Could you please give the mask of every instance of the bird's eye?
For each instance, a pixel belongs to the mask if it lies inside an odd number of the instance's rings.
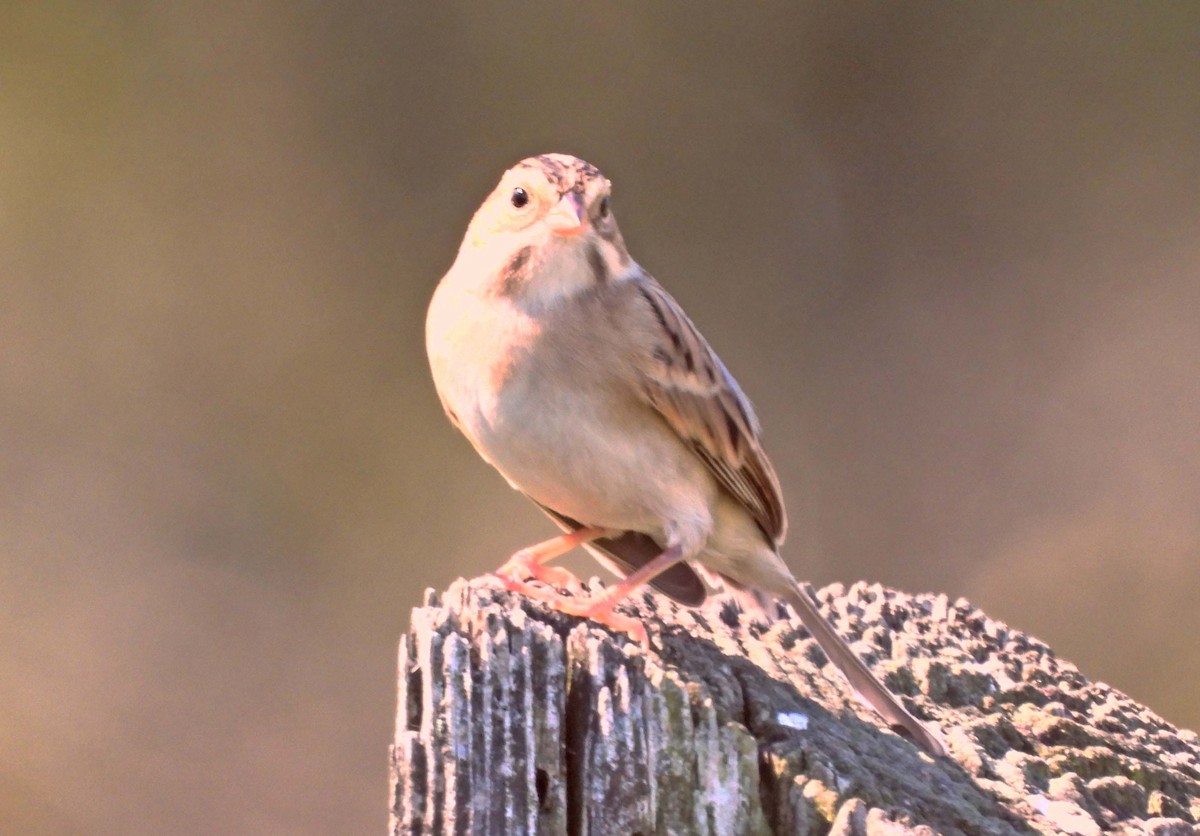
[[[607,196],[601,199],[599,206],[599,216],[602,218],[606,218],[609,213],[609,200]]]
[[[517,187],[511,192],[510,200],[513,207],[519,209],[525,207],[529,201],[529,194],[522,187]]]

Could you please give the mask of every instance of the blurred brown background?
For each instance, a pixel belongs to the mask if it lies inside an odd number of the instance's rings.
[[[817,583],[862,579],[967,597],[1184,726],[1200,727],[1200,6],[1193,4],[810,4],[681,6],[526,4],[520,12],[393,2],[321,4],[265,0],[243,4],[6,2],[0,14],[0,830],[27,833],[382,833],[396,642],[424,588],[485,571],[552,527],[479,461],[443,418],[424,365],[423,310],[475,207],[509,163],[534,152],[571,151],[599,165],[616,184],[616,207],[633,254],[679,297],[757,404],[788,501],[794,531],[785,553],[796,573]]]

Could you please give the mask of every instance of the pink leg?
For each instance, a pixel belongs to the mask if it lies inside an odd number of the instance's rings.
[[[584,543],[616,533],[606,529],[595,527],[585,527],[519,550],[502,566],[495,573],[510,591],[520,592],[529,596],[553,603],[553,598],[562,597],[528,585],[527,580],[532,578],[553,586],[565,586],[578,585],[578,580],[567,570],[543,565]]]
[[[616,605],[642,586],[683,559],[682,548],[676,544],[601,594],[588,598],[578,599],[559,596],[553,606],[561,612],[588,618],[634,636],[645,646],[649,644],[644,625],[639,620],[612,611]]]

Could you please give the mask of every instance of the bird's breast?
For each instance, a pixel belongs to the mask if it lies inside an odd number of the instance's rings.
[[[509,388],[534,337],[536,326],[532,321],[506,306],[479,299],[476,294],[457,292],[439,287],[429,309],[426,332],[427,350],[434,382],[444,406],[454,415],[461,429],[478,448],[488,433],[488,429],[504,421],[500,411],[502,394]]]
[[[476,450],[515,487],[542,504],[575,519],[592,524],[650,532],[660,531],[665,521],[687,515],[687,509],[706,507],[716,489],[703,465],[639,394],[627,375],[618,374],[614,364],[622,363],[621,335],[598,328],[596,316],[574,316],[568,321],[542,315],[536,322],[516,308],[491,299],[484,306],[463,298],[443,311],[435,295],[427,332],[431,365],[440,397]]]

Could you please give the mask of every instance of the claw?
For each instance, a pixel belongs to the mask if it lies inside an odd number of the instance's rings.
[[[507,590],[546,604],[557,610],[559,602],[563,600],[569,600],[556,590],[545,586],[531,584],[527,581],[520,580],[507,575],[496,573],[496,575]]]
[[[507,564],[494,574],[508,590],[544,604],[554,610],[565,614],[589,619],[635,639],[646,652],[650,649],[649,638],[646,628],[640,619],[615,612],[607,595],[602,594],[591,597],[572,597],[564,595],[553,587],[534,585],[518,577],[513,568]],[[560,570],[570,577],[569,587],[581,589],[580,581],[565,570]],[[539,573],[531,572],[532,577],[547,582]]]
[[[607,592],[590,598],[571,598],[561,597],[555,608],[566,614],[586,618],[604,625],[618,632],[624,633],[637,640],[644,650],[649,650],[649,638],[644,624],[640,619],[619,613],[614,610],[615,602]]]
[[[614,606],[643,584],[681,559],[681,550],[675,545],[604,593],[592,596],[582,596],[583,586],[576,576],[561,567],[547,567],[545,563],[576,546],[615,533],[607,528],[583,528],[517,551],[494,574],[506,589],[543,603],[561,613],[588,618],[632,637],[645,649],[649,650],[649,638],[644,624],[638,619],[613,612]],[[564,587],[573,593],[574,597],[563,595],[556,587]],[[544,586],[530,584],[531,580],[540,581]]]
[[[575,591],[581,589],[581,583],[575,575],[562,567],[548,566],[540,562],[535,555],[525,550],[520,550],[498,569],[493,574],[499,578],[510,591],[523,592],[533,588],[527,583],[530,579],[539,581],[551,587]]]
[[[582,585],[580,579],[564,567],[539,566],[540,571],[533,574],[536,579],[550,586],[566,590],[575,594],[582,590]]]
[[[645,652],[649,652],[650,648],[649,636],[644,623],[639,619],[611,611],[606,614],[592,617],[592,619],[614,630],[625,634],[636,640]]]

